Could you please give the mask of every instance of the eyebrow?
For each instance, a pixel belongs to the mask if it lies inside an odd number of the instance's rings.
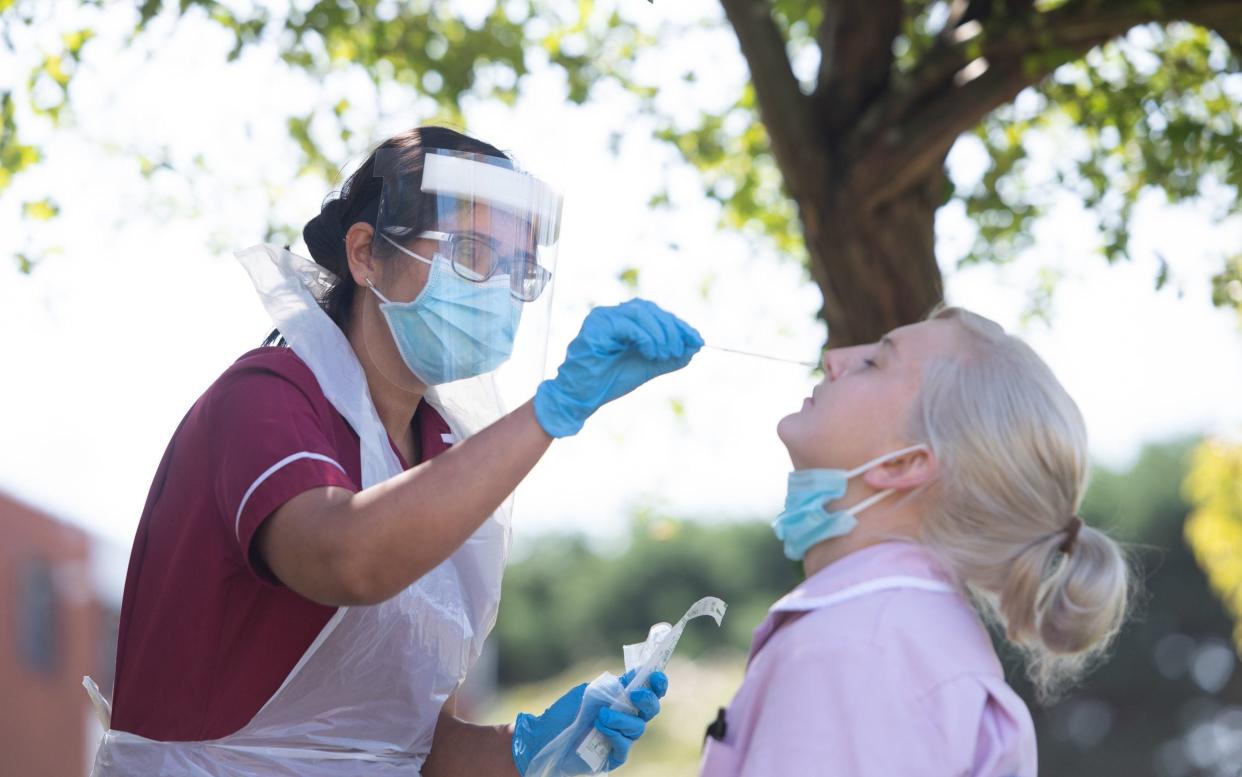
[[[898,349],[896,345],[892,338],[885,334],[880,341],[882,346],[886,345],[890,347],[895,357]]]
[[[494,250],[498,252],[509,247],[506,243],[492,236],[485,233],[468,229],[457,232],[464,237],[468,237],[479,240],[486,243]],[[521,241],[515,239],[512,246],[513,250],[511,254],[521,253],[533,256],[533,253],[529,252],[521,245]]]

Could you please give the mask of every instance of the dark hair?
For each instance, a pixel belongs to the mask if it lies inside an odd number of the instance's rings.
[[[330,195],[322,204],[320,213],[308,221],[303,230],[303,237],[315,262],[332,272],[338,279],[321,300],[321,307],[344,332],[349,321],[357,285],[349,271],[345,243],[346,234],[353,224],[363,222],[376,226],[383,180],[375,174],[376,154],[385,148],[399,151],[397,165],[415,191],[420,190],[424,156],[427,151],[439,149],[481,154],[509,159],[508,155],[493,146],[446,127],[426,126],[412,129],[392,137],[377,146],[359,168],[345,181],[336,197]],[[436,217],[434,205],[420,196],[404,203],[405,213],[385,215],[397,217],[416,232],[431,228]],[[372,252],[378,257],[388,257],[395,250],[381,240],[372,244]],[[284,345],[285,341],[278,330],[274,328],[262,345]]]

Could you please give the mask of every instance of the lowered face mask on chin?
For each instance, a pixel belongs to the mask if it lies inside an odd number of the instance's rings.
[[[785,555],[793,561],[802,560],[810,548],[826,539],[847,534],[858,524],[855,515],[893,493],[895,489],[885,489],[851,507],[827,512],[823,506],[842,497],[846,492],[849,480],[887,461],[914,450],[927,449],[926,445],[918,444],[878,457],[852,470],[832,469],[812,469],[796,470],[789,474],[785,510],[771,523],[776,537],[783,542]]]

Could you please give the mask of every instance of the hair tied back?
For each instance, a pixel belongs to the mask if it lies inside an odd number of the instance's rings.
[[[347,230],[343,222],[343,216],[348,204],[344,199],[336,198],[325,203],[321,208],[321,212],[304,227],[303,236],[314,260],[334,274],[340,276],[345,265],[345,238]]]
[[[1068,535],[1060,547],[1060,551],[1068,555],[1072,554],[1074,548],[1080,531],[1084,522],[1079,516],[1075,515],[1071,519],[1064,530]]]

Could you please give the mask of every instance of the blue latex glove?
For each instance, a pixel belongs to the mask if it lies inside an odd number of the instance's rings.
[[[604,404],[626,394],[652,378],[683,368],[704,344],[698,332],[678,318],[645,300],[635,299],[617,306],[595,308],[585,319],[578,335],[571,343],[555,378],[543,382],[537,389],[534,405],[537,420],[550,436],[563,437],[577,433],[587,418]]]
[[[593,699],[588,703],[595,709],[585,709],[584,720],[594,722],[582,728],[581,733],[573,737],[574,747],[585,737],[591,724],[606,737],[612,749],[605,771],[611,771],[624,763],[634,742],[644,733],[646,724],[660,712],[660,700],[667,692],[668,680],[663,672],[652,672],[647,686],[630,692],[630,699],[638,711],[637,716],[616,711],[604,705],[603,699]],[[520,712],[516,721],[512,747],[514,761],[520,774],[525,775],[530,764],[538,753],[577,719],[587,685],[583,683],[570,690],[538,717]],[[591,773],[588,766],[576,753],[571,752],[558,763],[558,777]],[[620,678],[622,686],[628,686],[634,672],[628,672]]]

